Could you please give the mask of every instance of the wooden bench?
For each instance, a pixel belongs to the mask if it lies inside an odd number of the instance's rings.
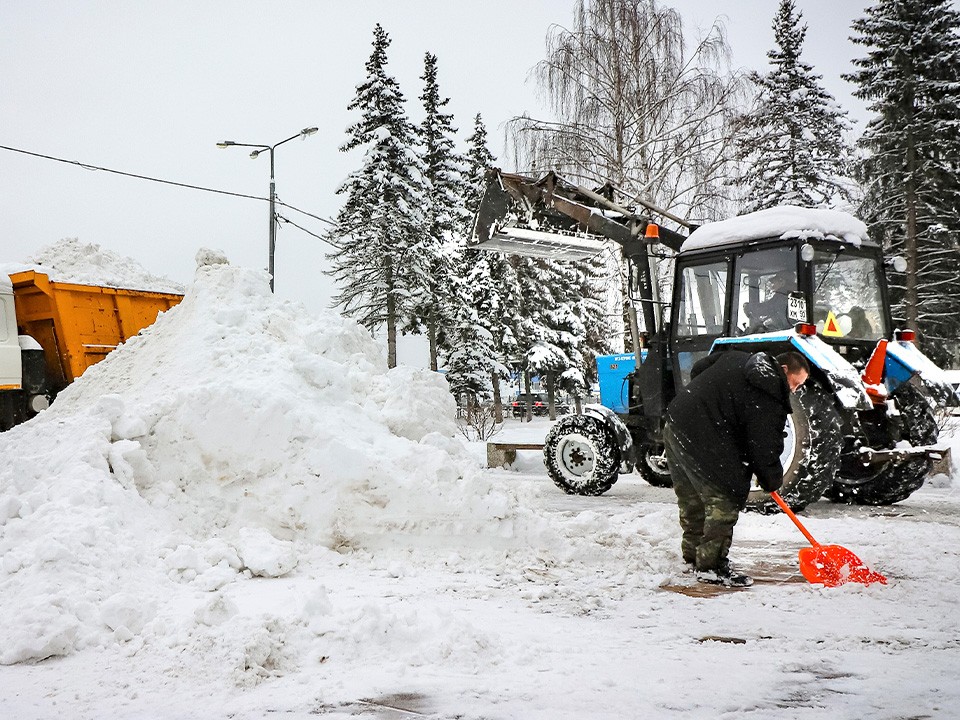
[[[952,475],[953,469],[953,465],[950,448],[946,448],[946,449],[942,456],[939,460],[935,460],[932,467],[931,474],[944,474],[949,476]]]
[[[508,467],[514,463],[516,459],[516,454],[518,450],[542,450],[544,446],[543,443],[519,443],[487,442],[487,464],[489,468]]]

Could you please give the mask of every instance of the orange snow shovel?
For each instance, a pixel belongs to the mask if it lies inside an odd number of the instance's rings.
[[[881,574],[872,570],[864,564],[862,560],[849,550],[839,545],[820,545],[801,523],[797,517],[777,492],[771,492],[772,498],[793,522],[811,544],[812,548],[804,548],[799,551],[799,564],[802,575],[811,583],[820,583],[827,587],[835,587],[848,582],[854,582],[868,585],[875,582],[886,584],[888,579]]]

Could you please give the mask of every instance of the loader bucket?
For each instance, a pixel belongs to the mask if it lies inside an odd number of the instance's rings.
[[[625,255],[645,255],[643,247],[656,241],[678,251],[686,237],[660,226],[657,233],[645,233],[652,220],[617,204],[613,199],[613,189],[609,184],[595,190],[571,183],[550,172],[538,179],[492,169],[487,172],[487,185],[475,218],[470,247],[528,256],[567,260],[587,259],[606,249],[611,241],[622,246]],[[690,227],[689,223],[649,203],[638,201],[644,207],[683,226]]]
[[[608,240],[627,242],[634,234],[628,226],[634,218],[623,217],[619,221],[606,218],[593,206],[584,202],[589,198],[578,197],[578,189],[549,173],[539,180],[492,170],[487,173],[487,183],[475,220],[469,247],[531,257],[542,257],[560,260],[579,260],[595,256],[606,248]]]
[[[493,241],[496,229],[505,225],[511,208],[512,201],[511,197],[504,188],[499,173],[489,172],[486,178],[486,187],[474,219],[474,224],[469,245],[485,245]]]

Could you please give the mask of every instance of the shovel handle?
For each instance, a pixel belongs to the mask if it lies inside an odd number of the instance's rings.
[[[783,511],[793,522],[815,549],[821,546],[801,523],[795,514],[784,501],[777,491],[773,491],[770,495]]]

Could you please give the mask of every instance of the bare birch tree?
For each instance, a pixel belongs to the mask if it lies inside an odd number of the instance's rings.
[[[704,36],[693,41],[685,32],[679,13],[653,0],[577,0],[572,29],[553,26],[547,38],[547,56],[531,72],[554,119],[544,120],[523,115],[510,121],[507,131],[518,168],[533,173],[553,169],[586,185],[598,186],[609,182],[623,194],[617,200],[628,207],[640,198],[681,216],[704,220],[718,219],[731,214],[729,177],[732,163],[732,120],[743,110],[746,88],[743,77],[729,68],[730,52],[722,25],[716,22]],[[625,272],[614,254],[609,269],[625,283]],[[612,316],[626,291],[608,297],[608,309]],[[669,263],[663,263],[659,273],[661,284],[669,283]]]
[[[729,70],[729,48],[722,25],[716,23],[705,36],[691,43],[678,12],[650,0],[577,0],[572,30],[554,26],[547,37],[547,57],[536,66],[532,73],[555,119],[542,120],[524,116],[513,119],[508,126],[519,167],[536,171],[554,169],[571,178],[598,185],[609,181],[629,198],[642,198],[682,215],[713,219],[727,215],[725,181],[731,160],[731,121],[744,103],[744,83],[740,75]]]

